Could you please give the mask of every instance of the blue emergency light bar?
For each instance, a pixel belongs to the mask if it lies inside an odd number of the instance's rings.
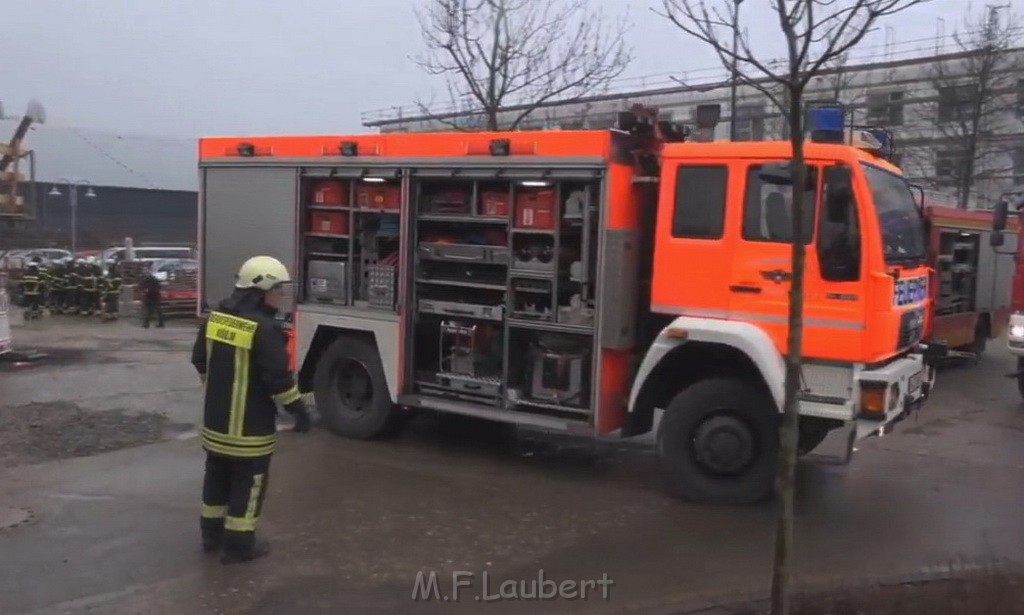
[[[817,103],[808,106],[805,115],[805,125],[812,141],[824,143],[843,143],[845,135],[845,107],[839,103]]]

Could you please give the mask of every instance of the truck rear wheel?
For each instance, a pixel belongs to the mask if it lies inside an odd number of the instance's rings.
[[[392,404],[379,354],[373,345],[360,338],[347,336],[341,336],[330,345],[319,358],[313,378],[313,386],[317,409],[325,425],[335,434],[356,439],[370,439],[392,433],[399,425],[398,412]]]
[[[771,396],[743,381],[731,379],[713,379],[695,383],[677,394],[667,406],[657,434],[657,451],[670,492],[676,497],[701,503],[748,504],[768,499],[772,493],[779,446],[779,414]]]

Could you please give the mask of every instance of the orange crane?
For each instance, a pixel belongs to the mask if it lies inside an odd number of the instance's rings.
[[[0,142],[0,219],[6,219],[13,223],[30,219],[33,213],[25,209],[21,188],[24,177],[19,171],[19,161],[28,157],[31,181],[34,185],[34,153],[30,150],[23,150],[21,145],[32,123],[45,123],[45,109],[38,101],[32,100],[29,104],[11,140],[5,143]],[[14,350],[10,324],[9,308],[10,304],[6,288],[6,273],[0,270],[0,361],[12,361],[16,362],[37,360],[45,356],[35,352]],[[4,116],[2,105],[0,105],[0,117]]]

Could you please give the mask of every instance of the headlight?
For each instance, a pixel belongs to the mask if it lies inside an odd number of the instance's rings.
[[[1024,338],[1024,325],[1016,324],[1009,327],[1009,336],[1015,338]]]

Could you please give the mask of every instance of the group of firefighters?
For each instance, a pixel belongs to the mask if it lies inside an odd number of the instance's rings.
[[[118,316],[122,281],[117,263],[111,264],[105,274],[98,263],[80,259],[71,261],[45,266],[38,261],[30,262],[20,281],[26,308],[24,314],[26,320],[38,319],[47,310],[51,314],[57,314],[91,316],[100,313],[104,321],[115,320]]]

